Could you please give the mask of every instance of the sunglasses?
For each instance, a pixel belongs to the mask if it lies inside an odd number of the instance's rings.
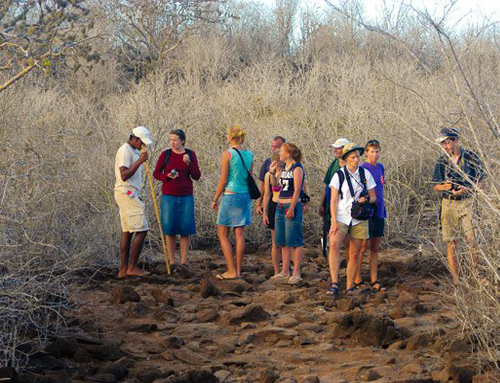
[[[377,140],[371,140],[367,142],[367,145],[380,145],[380,142]]]

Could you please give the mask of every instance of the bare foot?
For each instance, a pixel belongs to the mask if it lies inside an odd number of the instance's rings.
[[[121,279],[126,278],[127,274],[127,270],[126,269],[124,270],[120,270],[118,274],[118,279]]]
[[[127,276],[137,276],[141,277],[149,275],[150,273],[141,269],[137,267],[135,267],[135,268],[127,270]]]

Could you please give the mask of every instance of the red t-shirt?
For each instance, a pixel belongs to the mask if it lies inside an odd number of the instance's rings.
[[[187,153],[179,154],[172,151],[169,161],[165,169],[161,170],[165,158],[166,150],[160,155],[153,174],[154,178],[163,182],[162,190],[162,194],[174,196],[184,196],[193,194],[193,185],[192,180],[199,180],[201,174],[195,153],[191,150],[191,154],[192,159],[188,167],[182,158]],[[167,176],[173,169],[175,169],[178,173],[178,177],[174,179],[168,178]]]

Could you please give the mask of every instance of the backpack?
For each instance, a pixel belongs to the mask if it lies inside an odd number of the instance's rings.
[[[161,172],[165,170],[167,166],[169,161],[172,154],[172,149],[167,149],[165,153],[165,155],[163,163],[161,168]],[[191,150],[186,148],[185,149],[186,154],[188,154],[190,161],[193,162],[193,154]]]
[[[343,168],[339,169],[336,173],[339,177],[339,193],[340,199],[343,199],[342,186],[345,179],[345,174],[347,173],[344,173],[345,165]],[[359,167],[360,177],[361,182],[363,186],[364,190],[362,193],[367,193],[367,184],[365,172],[365,168]],[[354,197],[354,190],[352,186],[352,184],[349,178],[348,183],[349,189],[351,193],[351,196]]]

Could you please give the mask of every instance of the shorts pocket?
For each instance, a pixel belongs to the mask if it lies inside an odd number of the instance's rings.
[[[141,231],[146,229],[145,218],[144,214],[141,212],[129,212],[127,215],[127,223],[130,231]]]

